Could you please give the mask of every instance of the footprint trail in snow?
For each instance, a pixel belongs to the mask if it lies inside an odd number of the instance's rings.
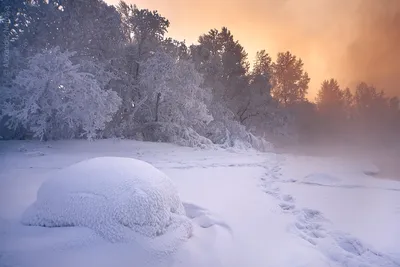
[[[278,209],[289,216],[293,216],[294,222],[288,226],[289,231],[300,237],[312,246],[319,251],[333,263],[339,266],[358,267],[373,267],[377,266],[388,267],[400,267],[400,263],[387,255],[376,250],[351,235],[334,229],[332,224],[320,211],[308,208],[300,208],[296,206],[296,200],[292,195],[286,194],[280,188],[279,183],[295,182],[292,180],[284,180],[280,171],[285,163],[285,157],[281,155],[274,155],[265,164],[266,173],[261,179],[264,192],[274,197],[278,202]]]

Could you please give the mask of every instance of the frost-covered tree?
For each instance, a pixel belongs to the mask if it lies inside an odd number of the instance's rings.
[[[338,82],[334,78],[329,80],[325,80],[321,85],[321,87],[317,95],[316,101],[317,107],[321,115],[326,119],[325,124],[329,125],[334,128],[335,127],[337,128],[340,122],[344,121],[346,117],[344,107],[345,103],[344,102],[344,91],[340,89]]]
[[[354,95],[354,109],[355,117],[363,130],[371,129],[375,129],[378,127],[382,127],[382,124],[386,109],[388,105],[387,98],[384,93],[384,91],[380,91],[373,86],[366,84],[368,83],[361,82],[356,88]]]
[[[345,123],[347,115],[345,109],[345,91],[341,89],[338,83],[334,78],[329,80],[324,80],[317,94],[316,101],[316,106],[318,110],[319,118],[320,118],[318,122],[320,128],[325,136],[328,137],[336,135],[341,132]]]
[[[196,67],[203,75],[205,79],[205,86],[213,89],[214,100],[222,102],[235,112],[237,101],[241,99],[239,96],[246,88],[248,84],[247,74],[249,68],[249,64],[247,60],[247,54],[238,41],[234,40],[233,34],[224,26],[220,31],[214,29],[199,37],[199,45],[191,46],[191,52],[192,58],[196,65]]]
[[[114,53],[121,45],[124,39],[121,29],[121,20],[119,15],[114,6],[110,6],[101,0],[40,0],[34,1],[24,0],[23,8],[25,23],[20,26],[21,30],[18,36],[18,42],[19,46],[27,46],[30,51],[34,54],[44,49],[59,46],[62,51],[68,50],[77,52],[77,57],[88,59],[96,59],[101,61],[111,59]]]
[[[164,36],[168,29],[169,25],[169,21],[158,13],[157,11],[151,11],[147,9],[140,9],[135,5],[130,5],[121,0],[118,7],[118,8],[122,21],[123,29],[124,33],[131,43],[136,45],[136,55],[137,61],[143,60],[152,53],[156,51],[158,46],[162,43]],[[139,75],[139,62],[135,62],[137,63],[135,70],[135,76]]]
[[[237,116],[239,121],[246,124],[248,126],[259,126],[262,124],[262,120],[265,120],[271,107],[272,102],[271,93],[271,59],[264,49],[257,52],[253,68],[249,76],[250,79],[249,86],[241,95],[241,101],[238,101],[238,107]]]
[[[175,76],[175,60],[169,55],[165,53],[160,52],[156,52],[153,56],[149,58],[144,62],[143,61],[139,78],[140,82],[140,85],[144,87],[150,99],[152,106],[149,111],[150,114],[153,114],[153,120],[157,122],[159,117],[159,109],[160,103],[167,95],[171,93],[173,89],[171,85]]]
[[[190,55],[189,54],[189,50],[187,46],[186,45],[185,41],[178,41],[169,37],[162,42],[162,49],[167,53],[180,60],[182,59],[185,60],[189,60]]]
[[[286,105],[290,105],[296,102],[304,101],[308,89],[308,85],[310,80],[307,73],[303,68],[303,62],[294,55],[289,52],[283,53],[278,53],[278,57],[275,63],[272,64],[273,74],[273,90],[272,88],[273,97],[278,100],[281,104]]]
[[[126,39],[125,45],[115,53],[116,57],[112,65],[114,68],[117,78],[112,81],[113,89],[117,91],[122,100],[122,104],[110,125],[109,129],[113,135],[122,135],[127,136],[131,134],[132,128],[138,126],[137,124],[141,122],[139,118],[141,114],[146,113],[144,110],[149,111],[148,104],[150,100],[148,96],[148,92],[139,85],[139,74],[141,71],[141,64],[156,51],[160,49],[164,41],[164,37],[170,22],[156,11],[151,11],[147,9],[140,9],[136,6],[120,1],[117,9],[122,23],[120,28]]]
[[[244,113],[248,112],[250,92],[249,87],[249,78],[248,74],[249,64],[247,60],[247,54],[242,46],[234,38],[231,32],[224,26],[220,31],[215,29],[210,30],[208,33],[199,37],[199,44],[190,46],[190,56],[197,69],[204,77],[203,88],[211,88],[213,97],[212,102],[209,108],[214,118],[214,120],[206,132],[206,136],[210,138],[216,143],[229,143],[229,139],[233,140],[233,134],[239,139],[246,136],[245,127],[241,127],[240,122],[235,121],[245,117]]]
[[[347,119],[350,119],[352,115],[352,111],[354,103],[354,97],[349,88],[347,88],[343,90],[343,93],[342,98],[344,111]]]
[[[200,88],[202,81],[202,77],[195,69],[192,63],[184,60],[178,60],[164,52],[157,52],[140,65],[142,65],[140,76],[140,85],[145,88],[149,98],[148,120],[159,121],[159,120],[172,122],[194,126],[200,123],[208,123],[212,118],[205,103],[210,100],[210,96],[205,89]]]
[[[23,69],[26,65],[26,60],[21,54],[17,48],[13,48],[8,51],[10,57],[7,65],[0,64],[0,71],[5,70],[6,72],[5,74],[3,71],[1,76],[0,74],[0,134],[1,138],[8,139],[19,139],[23,137],[24,133],[23,129],[20,126],[16,129],[11,130],[6,127],[6,121],[9,119],[2,109],[3,104],[7,103],[8,99],[13,95],[14,91],[12,88],[13,84],[13,81],[21,69]]]
[[[24,31],[26,31],[29,22],[32,18],[28,15],[29,9],[29,5],[27,5],[26,0],[2,0],[0,3],[0,29],[1,35],[4,41],[0,43],[0,49],[4,49],[4,46],[8,40],[10,43],[7,42],[7,45],[14,46],[15,42]],[[39,3],[40,1],[34,1]]]
[[[208,106],[210,105],[212,98],[210,90],[207,88],[200,88],[203,81],[202,76],[197,72],[193,64],[185,60],[179,60],[176,65],[176,79],[174,79],[173,89],[171,96],[177,100],[176,106],[171,100],[170,111],[175,110],[176,118],[180,117],[185,120],[187,125],[195,127],[209,123],[213,118],[209,111]]]
[[[317,95],[316,102],[320,110],[325,110],[330,111],[333,109],[340,109],[343,104],[343,92],[340,88],[338,83],[335,79],[331,79],[329,80],[325,80],[322,84],[320,89]]]
[[[116,92],[103,89],[104,81],[100,82],[95,79],[93,75],[82,71],[80,65],[72,63],[70,59],[74,53],[70,52],[63,52],[57,47],[37,54],[30,59],[26,69],[20,71],[13,82],[9,96],[2,107],[2,115],[8,117],[8,127],[13,128],[21,125],[33,133],[38,138],[42,140],[83,136],[90,139],[95,137],[98,131],[104,129],[107,122],[111,121],[112,115],[116,112],[121,101]]]
[[[359,112],[363,113],[363,115],[367,116],[371,115],[386,105],[387,98],[386,97],[384,91],[380,91],[373,86],[366,84],[368,83],[361,82],[356,88],[354,96],[355,107],[357,108]]]

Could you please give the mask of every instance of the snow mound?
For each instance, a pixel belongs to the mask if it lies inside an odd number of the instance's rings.
[[[171,180],[162,172],[146,162],[130,158],[108,157],[101,157],[83,161],[56,172],[55,176],[45,181],[40,188],[37,194],[37,199],[24,213],[22,217],[22,224],[33,226],[54,227],[67,227],[76,226],[90,228],[110,242],[123,242],[136,241],[142,238],[152,238],[164,235],[172,231],[182,236],[176,237],[181,240],[188,239],[192,233],[192,225],[186,214],[177,191]]]
[[[379,174],[380,173],[380,169],[374,164],[372,163],[364,163],[360,166],[362,170],[362,171],[365,175],[374,176]]]
[[[323,173],[311,173],[303,178],[303,183],[314,184],[322,185],[333,186],[337,185],[341,183],[341,180],[338,178],[329,174]]]

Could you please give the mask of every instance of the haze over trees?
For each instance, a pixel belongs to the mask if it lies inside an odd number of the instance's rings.
[[[111,6],[100,0],[43,0],[33,1],[23,0],[13,1],[9,0],[0,2],[2,40],[8,40],[1,43],[0,112],[0,135],[4,139],[38,138],[42,140],[73,138],[96,138],[119,137],[144,140],[173,142],[186,145],[201,146],[213,143],[224,146],[241,146],[265,149],[267,142],[315,142],[320,139],[344,142],[360,141],[386,143],[397,138],[400,131],[399,98],[388,96],[380,89],[362,82],[355,88],[342,88],[335,79],[324,80],[314,103],[306,99],[310,79],[301,59],[287,50],[278,54],[274,62],[267,49],[257,52],[255,59],[249,59],[244,47],[239,43],[228,28],[212,29],[206,33],[199,33],[198,43],[191,45],[166,37],[170,22],[158,12],[139,8],[121,1],[117,7]]]

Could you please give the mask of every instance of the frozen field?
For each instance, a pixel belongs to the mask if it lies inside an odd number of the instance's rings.
[[[367,162],[358,161],[350,162],[335,158],[320,158],[248,151],[204,150],[180,147],[168,144],[112,140],[103,140],[95,142],[69,141],[43,143],[22,141],[0,142],[0,266],[48,267],[113,266],[178,266],[187,267],[214,266],[245,267],[249,266],[298,267],[350,266],[355,267],[391,267],[400,266],[400,182],[387,179],[376,179],[365,174],[376,172],[375,167]],[[193,234],[187,241],[166,245],[175,236],[171,233],[168,239],[155,239],[141,247],[131,243],[110,243],[90,229],[83,227],[66,227],[48,228],[22,225],[20,221],[25,209],[35,201],[37,192],[42,183],[55,172],[84,160],[104,156],[134,158],[149,162],[169,176],[177,188],[187,216],[193,223]]]

